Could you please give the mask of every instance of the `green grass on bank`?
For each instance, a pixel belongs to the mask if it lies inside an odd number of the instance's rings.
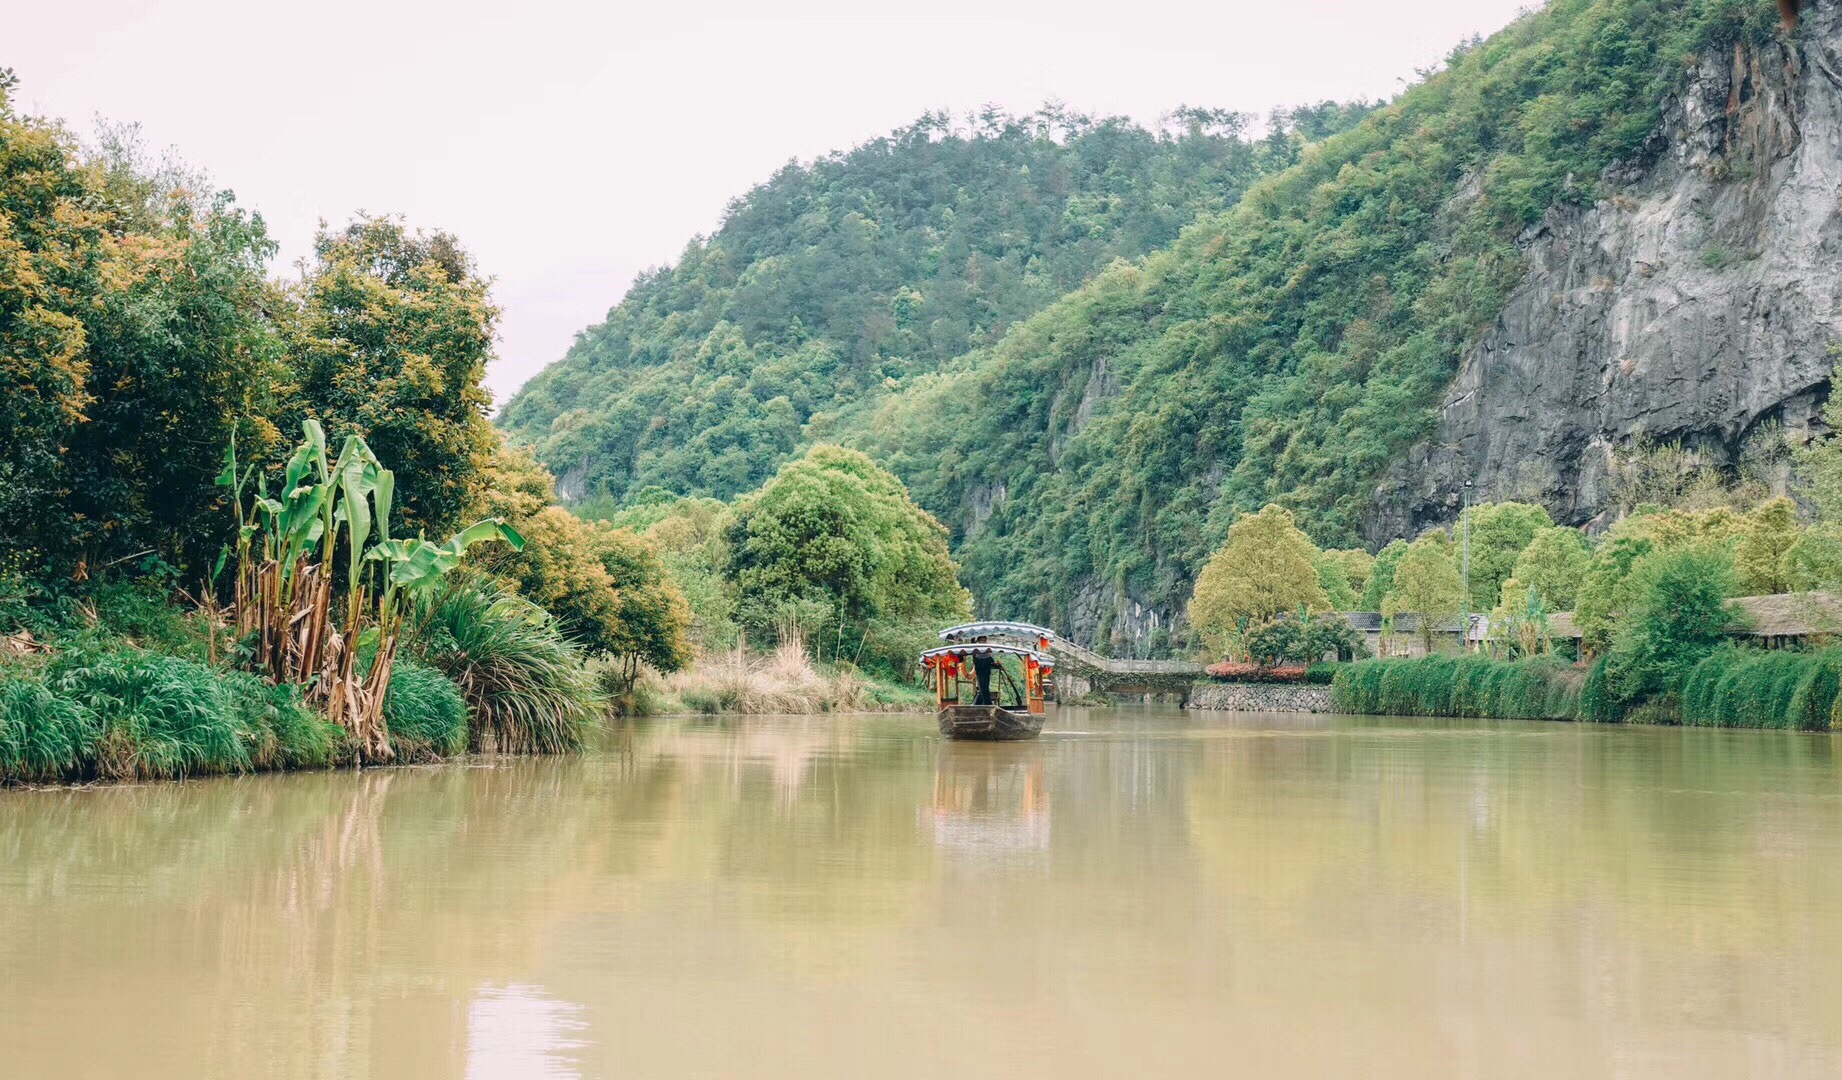
[[[1384,715],[1649,722],[1696,726],[1830,730],[1842,715],[1842,649],[1776,651],[1730,646],[1710,654],[1693,667],[1680,688],[1630,708],[1621,707],[1604,691],[1604,662],[1589,669],[1551,657],[1504,661],[1474,655],[1362,661],[1342,666],[1332,682],[1333,706],[1343,712]]]

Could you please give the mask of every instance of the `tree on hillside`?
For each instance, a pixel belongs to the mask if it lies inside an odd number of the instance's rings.
[[[1592,555],[1589,545],[1579,530],[1563,527],[1552,527],[1539,530],[1516,557],[1511,577],[1523,586],[1535,589],[1548,611],[1572,611],[1579,587],[1586,574]],[[1525,598],[1517,594],[1513,602],[1519,606]]]
[[[1361,548],[1330,549],[1323,552],[1326,557],[1336,560],[1341,566],[1346,580],[1355,595],[1352,599],[1352,605],[1357,602],[1366,590],[1367,582],[1374,565],[1375,557]]]
[[[1629,609],[1633,602],[1628,583],[1631,570],[1637,561],[1655,549],[1655,544],[1647,537],[1626,535],[1606,537],[1593,553],[1585,575],[1577,589],[1574,608],[1575,626],[1582,636],[1582,649],[1588,653],[1598,653],[1610,645],[1616,617]]]
[[[1470,508],[1470,556],[1469,577],[1471,608],[1478,611],[1488,610],[1498,602],[1503,581],[1510,576],[1519,555],[1540,531],[1552,527],[1554,522],[1542,507],[1516,502],[1483,503]]]
[[[1395,538],[1375,555],[1359,602],[1362,611],[1380,611],[1387,594],[1392,590],[1396,568],[1408,549],[1407,541]]]
[[[623,682],[629,689],[642,663],[669,674],[691,659],[687,633],[692,618],[684,595],[664,565],[653,542],[630,530],[583,520],[554,503],[554,479],[526,450],[500,445],[490,459],[484,476],[486,487],[477,513],[505,518],[521,533],[526,543],[519,553],[483,548],[470,559],[552,613],[566,632],[590,652],[613,657],[620,663]]]
[[[1382,613],[1391,619],[1405,612],[1415,613],[1423,648],[1431,652],[1436,628],[1450,623],[1458,617],[1465,600],[1458,568],[1443,544],[1433,537],[1422,537],[1409,546],[1394,570],[1392,588],[1383,601]]]
[[[1797,570],[1790,555],[1801,537],[1794,506],[1790,499],[1781,497],[1763,503],[1748,515],[1734,552],[1734,567],[1738,586],[1743,595],[1763,595],[1787,592],[1794,588]]]
[[[858,452],[821,444],[781,469],[764,487],[738,502],[726,536],[729,561],[725,572],[738,594],[738,620],[751,631],[818,637],[836,654],[849,659],[863,649],[893,664],[904,663],[902,638],[969,616],[970,602],[947,550],[945,528],[912,502],[899,481]]]
[[[1314,562],[1319,582],[1326,595],[1329,609],[1337,611],[1354,610],[1357,594],[1345,568],[1344,561],[1332,552],[1320,552]]]
[[[487,459],[496,441],[485,414],[491,400],[480,383],[491,352],[498,312],[470,258],[447,233],[412,232],[394,218],[361,218],[338,232],[322,231],[315,239],[314,258],[299,288],[300,313],[287,328],[289,357],[298,382],[294,412],[320,420],[334,442],[357,433],[398,470],[402,513],[411,527],[437,534],[454,526],[481,493]]]
[[[1226,651],[1233,636],[1249,623],[1269,620],[1281,612],[1297,610],[1322,611],[1331,603],[1318,577],[1318,550],[1295,524],[1291,511],[1277,505],[1268,505],[1256,514],[1244,515],[1230,528],[1226,542],[1210,558],[1198,576],[1188,608],[1189,623],[1214,652]]]
[[[1820,521],[1842,523],[1842,395],[1832,395],[1824,406],[1823,418],[1829,429],[1829,434],[1813,439],[1794,454],[1795,474],[1805,493],[1815,506]]]

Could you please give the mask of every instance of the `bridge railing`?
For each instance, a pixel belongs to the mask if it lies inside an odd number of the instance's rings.
[[[1176,675],[1201,674],[1204,665],[1190,661],[1164,660],[1116,659],[1106,657],[1059,636],[1051,642],[1051,650],[1073,660],[1078,664],[1109,674],[1135,674]]]

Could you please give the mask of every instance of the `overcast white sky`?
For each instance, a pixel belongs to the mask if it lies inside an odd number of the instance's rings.
[[[674,260],[689,236],[715,227],[725,203],[784,164],[869,139],[936,107],[961,112],[988,102],[1024,112],[1053,97],[1089,114],[1126,114],[1148,124],[1179,103],[1264,112],[1274,105],[1391,94],[1471,31],[1490,32],[1513,18],[1522,0],[1317,0],[1313,3],[1044,0],[951,0],[893,5],[854,0],[772,0],[653,4],[372,0],[281,4],[262,0],[68,0],[55,4],[8,3],[0,21],[0,65],[16,69],[24,111],[65,118],[86,135],[94,117],[139,122],[151,148],[171,147],[265,216],[282,247],[279,273],[305,252],[317,220],[339,222],[355,211],[402,213],[412,225],[449,229],[476,255],[505,311],[500,356],[487,379],[500,399],[563,352],[578,329],[603,317],[639,270]]]

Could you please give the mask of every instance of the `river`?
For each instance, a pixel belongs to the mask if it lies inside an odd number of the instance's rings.
[[[1598,726],[1064,709],[1034,744],[943,744],[926,716],[677,719],[635,724],[584,757],[0,794],[0,1075],[182,1077],[786,1076],[791,1077],[1830,1077],[1842,1075],[1842,736]]]

